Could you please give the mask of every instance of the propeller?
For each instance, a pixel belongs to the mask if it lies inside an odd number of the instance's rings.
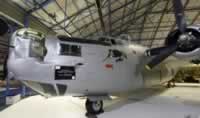
[[[146,50],[145,55],[148,56],[153,56],[157,55],[161,53],[161,50],[163,50],[167,48],[168,47],[156,47],[158,48],[154,48]]]
[[[144,66],[148,69],[152,69],[153,68],[160,63],[169,56],[175,52],[180,47],[182,47],[188,44],[194,43],[195,42],[200,45],[200,41],[196,40],[193,40],[193,37],[190,37],[189,34],[186,34],[187,23],[186,23],[184,11],[183,5],[181,1],[182,0],[171,0],[173,1],[173,5],[174,11],[176,22],[178,29],[181,33],[179,37],[179,38],[176,43],[170,46],[161,47],[157,48],[153,48],[146,51],[146,54],[149,56],[157,55],[146,65]]]
[[[185,31],[187,27],[186,21],[185,17],[184,10],[181,0],[172,0],[173,2],[174,11],[175,15],[176,23],[178,27],[178,29],[182,32],[180,33],[185,33]]]
[[[7,23],[2,19],[0,17],[0,36],[1,36],[8,32],[9,28]]]
[[[168,47],[164,47],[160,50],[160,54],[158,55],[149,62],[145,67],[149,70],[150,70],[155,66],[157,65],[169,56],[176,51],[177,47],[177,45],[173,45]]]

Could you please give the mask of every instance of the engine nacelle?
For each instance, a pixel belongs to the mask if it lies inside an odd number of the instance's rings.
[[[187,44],[187,42],[185,43],[183,44],[185,45],[179,45],[176,51],[173,55],[178,58],[186,60],[191,60],[200,59],[200,47],[196,44],[188,42]],[[200,40],[200,25],[195,25],[197,26],[191,26],[186,29],[186,35],[192,40]],[[181,32],[180,31],[176,29],[177,30],[175,30],[170,33],[169,34],[167,38],[166,37],[165,45],[168,46],[173,45],[178,43],[179,38],[181,34]]]

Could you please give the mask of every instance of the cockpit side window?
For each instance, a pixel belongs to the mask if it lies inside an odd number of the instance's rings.
[[[114,40],[116,39],[108,38],[101,37],[100,39],[99,37],[99,41],[105,42],[113,45],[118,45],[116,41]]]
[[[102,42],[108,43],[111,44],[111,43],[110,39],[102,37],[101,36],[98,40]]]
[[[113,39],[111,39],[111,41],[112,45],[116,45],[117,44],[115,40]]]
[[[81,46],[76,45],[64,44],[61,43],[60,46],[60,55],[65,55],[68,56],[66,55],[71,56],[81,56]]]

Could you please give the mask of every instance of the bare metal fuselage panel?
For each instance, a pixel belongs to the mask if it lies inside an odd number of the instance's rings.
[[[146,48],[141,46],[131,44],[117,45],[107,45],[103,43],[70,41],[61,40],[56,37],[50,36],[45,38],[45,43],[44,48],[46,48],[46,52],[42,58],[42,60],[40,56],[37,57],[37,52],[43,50],[36,47],[41,44],[33,41],[37,41],[37,37],[33,37],[32,39],[24,37],[16,33],[12,35],[11,44],[16,48],[11,48],[7,65],[8,65],[9,77],[13,77],[16,79],[20,80],[25,84],[30,87],[34,90],[44,95],[76,95],[80,96],[89,95],[113,95],[134,90],[153,86],[158,85],[169,80],[176,74],[179,64],[176,62],[175,64],[174,58],[170,58],[165,61],[153,70],[149,71],[144,69],[144,64],[146,64],[150,58],[144,55]],[[32,53],[32,48],[37,51],[33,52]]]

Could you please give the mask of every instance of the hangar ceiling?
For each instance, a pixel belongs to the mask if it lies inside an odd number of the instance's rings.
[[[34,16],[49,28],[60,34],[66,34],[70,36],[75,37],[91,38],[97,35],[104,35],[117,36],[121,34],[126,34],[130,35],[133,41],[140,44],[150,47],[156,47],[164,44],[163,43],[165,38],[169,32],[176,28],[175,20],[173,12],[172,4],[172,0],[11,0],[16,4],[25,10],[29,14]],[[187,21],[189,25],[199,23],[200,21],[199,14],[200,16],[200,4],[199,0],[182,0],[185,10]]]

